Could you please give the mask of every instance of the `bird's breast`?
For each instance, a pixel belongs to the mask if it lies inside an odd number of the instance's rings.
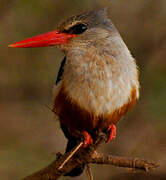
[[[113,113],[116,109],[120,108],[125,104],[127,104],[130,100],[133,89],[136,91],[136,96],[138,96],[138,85],[139,87],[138,81],[136,65],[132,59],[130,66],[129,63],[125,64],[119,61],[115,60],[109,56],[105,55],[96,55],[96,53],[86,54],[77,54],[76,58],[72,59],[74,52],[65,66],[62,84],[69,97],[74,100],[80,107],[86,110],[91,113],[95,114],[96,116],[104,114],[109,114]]]

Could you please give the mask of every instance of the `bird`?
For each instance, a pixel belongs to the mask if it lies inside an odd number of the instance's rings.
[[[99,130],[108,133],[108,142],[115,138],[116,134],[116,125],[119,120],[134,106],[136,101],[139,97],[139,91],[140,87],[139,82],[139,73],[136,61],[131,54],[108,14],[108,8],[101,8],[103,9],[93,10],[70,17],[59,25],[56,30],[29,38],[9,45],[9,47],[20,48],[55,46],[64,52],[65,56],[61,63],[60,67],[54,87],[53,93],[54,101],[53,109],[56,119],[60,121],[60,126],[65,136],[68,140],[66,152],[68,152],[77,145],[79,141],[83,138],[83,148],[85,148],[94,142],[96,134]],[[83,172],[84,166],[83,165],[74,169],[65,175],[74,177],[79,175]]]

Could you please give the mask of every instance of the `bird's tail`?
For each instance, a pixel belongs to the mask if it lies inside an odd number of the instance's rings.
[[[68,173],[67,173],[63,176],[69,176],[73,177],[81,175],[84,169],[85,165],[82,165],[73,169]],[[70,152],[77,144],[78,146],[78,140],[74,138],[71,139],[71,137],[68,141],[66,149],[66,152]]]

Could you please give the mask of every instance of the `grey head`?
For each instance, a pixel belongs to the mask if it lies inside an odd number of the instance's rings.
[[[59,48],[67,50],[71,49],[70,48],[86,46],[94,44],[97,41],[101,41],[106,38],[112,36],[115,32],[117,35],[117,31],[115,27],[111,21],[108,17],[107,12],[107,8],[102,8],[102,9],[94,11],[90,11],[85,13],[79,14],[81,15],[74,16],[68,19],[64,22],[59,25],[58,27],[58,31],[61,32],[72,34],[76,34],[76,37],[71,39],[69,42],[69,43],[62,45],[59,46]]]

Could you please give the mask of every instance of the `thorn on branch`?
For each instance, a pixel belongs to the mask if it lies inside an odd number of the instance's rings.
[[[69,154],[64,161],[60,166],[58,169],[59,170],[61,170],[63,167],[72,157],[80,148],[83,144],[83,142],[80,142],[73,150],[72,149],[70,153],[69,151]]]

